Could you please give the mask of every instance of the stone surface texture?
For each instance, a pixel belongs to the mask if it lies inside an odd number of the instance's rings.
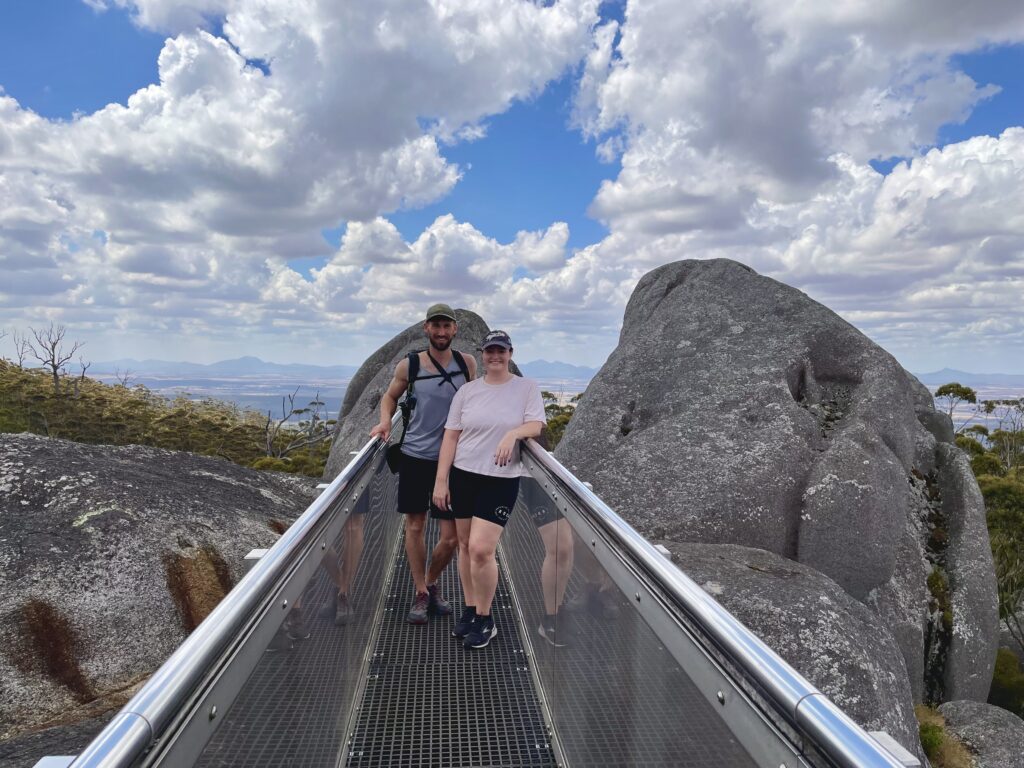
[[[333,480],[353,457],[351,452],[360,450],[367,442],[370,429],[380,421],[380,399],[391,382],[397,364],[411,351],[427,349],[428,344],[421,321],[407,328],[377,350],[364,362],[348,385],[340,412],[330,455],[323,475],[325,480]],[[465,355],[476,357],[479,372],[482,369],[479,344],[490,329],[480,316],[468,310],[455,309],[458,330],[451,346]],[[402,434],[400,425],[394,440]],[[518,373],[513,363],[512,369]]]
[[[979,491],[967,463],[956,459],[948,417],[936,413],[930,392],[886,352],[829,309],[800,292],[728,259],[676,262],[654,269],[640,280],[627,306],[618,346],[589,385],[555,455],[647,538],[757,547],[810,566],[836,581],[848,594],[876,610],[901,647],[916,700],[922,696],[925,675],[939,675],[959,697],[985,697],[980,681],[990,676],[995,653],[996,595],[985,521],[974,504]],[[929,620],[927,577],[935,564],[950,569],[954,624],[948,669],[924,669],[926,628]],[[936,552],[930,537],[935,525],[938,492],[949,533],[949,548]]]
[[[967,699],[982,701],[987,700],[999,638],[998,606],[989,599],[997,590],[986,523],[984,500],[971,472],[968,457],[954,445],[940,444],[938,448],[938,475],[943,512],[948,522],[949,543],[946,558],[946,568],[949,575],[953,616],[953,630],[946,669],[945,694],[950,700]]]
[[[970,700],[956,700],[940,705],[939,710],[945,720],[947,730],[966,746],[974,758],[974,768],[1024,768],[1024,720],[1005,710],[988,704]]]
[[[921,754],[910,686],[902,653],[877,614],[849,596],[839,585],[816,570],[763,550],[738,546],[661,541],[673,554],[673,562],[732,614],[759,635],[765,643],[868,730],[884,730],[914,754]]]
[[[216,458],[136,446],[119,447],[86,445],[25,434],[3,434],[0,443],[0,740],[126,688],[160,665],[187,635],[189,625],[204,614],[243,573],[243,558],[250,549],[271,546],[278,536],[272,527],[290,523],[316,495],[314,479],[250,470]]]

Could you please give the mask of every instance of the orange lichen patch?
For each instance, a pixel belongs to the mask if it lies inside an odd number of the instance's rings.
[[[268,522],[268,527],[276,533],[280,535],[284,533],[288,528],[288,524],[276,519],[270,519]]]
[[[70,621],[51,604],[43,600],[33,598],[25,602],[20,609],[22,629],[22,646],[17,653],[16,663],[23,669],[40,671],[69,690],[78,702],[87,702],[95,697],[92,687],[79,666],[80,640]]]
[[[164,556],[167,586],[179,612],[184,628],[190,633],[209,614],[232,587],[232,581],[227,564],[217,551],[211,548],[199,549],[193,556],[170,552]]]

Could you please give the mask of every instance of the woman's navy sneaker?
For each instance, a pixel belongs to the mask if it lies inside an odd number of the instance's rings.
[[[470,630],[466,635],[464,641],[464,647],[469,648],[480,649],[486,647],[489,643],[497,634],[497,630],[492,617],[488,616],[477,616]]]
[[[460,618],[451,631],[452,636],[458,638],[464,638],[468,633],[472,627],[473,622],[476,617],[475,607],[465,607]]]

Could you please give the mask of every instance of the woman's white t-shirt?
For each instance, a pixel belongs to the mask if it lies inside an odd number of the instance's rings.
[[[531,421],[547,422],[539,387],[533,380],[513,375],[509,381],[496,385],[487,383],[482,377],[460,387],[453,398],[445,429],[461,430],[453,464],[461,470],[497,477],[517,477],[527,474],[522,466],[518,441],[513,451],[511,461],[503,467],[495,463],[494,454],[502,438],[511,430]]]

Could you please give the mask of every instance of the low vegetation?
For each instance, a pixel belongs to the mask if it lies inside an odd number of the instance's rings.
[[[575,410],[576,405],[582,397],[582,393],[571,397],[567,402],[563,402],[564,398],[549,391],[542,391],[541,395],[544,402],[547,421],[545,436],[549,450],[553,450],[563,437],[566,428]]]
[[[920,705],[914,708],[918,720],[921,744],[933,768],[972,768],[974,763],[968,750],[945,729],[945,721],[941,713],[930,707]]]
[[[220,457],[244,466],[320,476],[330,450],[330,434],[333,423],[320,417],[323,404],[318,399],[304,407],[297,407],[292,396],[283,398],[281,417],[277,418],[214,399],[193,400],[184,395],[169,400],[140,385],[129,386],[127,380],[111,386],[85,376],[86,364],[82,363],[81,374],[73,375],[58,367],[55,378],[53,366],[36,369],[24,367],[24,359],[0,360],[0,432],[15,433],[26,432],[87,443],[117,445],[136,444]],[[58,363],[63,359],[58,345],[54,360]]]
[[[1018,648],[1024,648],[1024,398],[979,401],[974,390],[956,383],[943,385],[936,391],[936,400],[945,404],[949,413],[960,403],[975,404],[973,414],[961,424],[956,437],[957,445],[967,453],[985,501],[986,516],[996,573],[1000,620]],[[1020,668],[1020,660],[1010,649],[1001,649],[999,655],[988,701],[1024,717],[1024,676]],[[971,421],[983,414],[994,429]]]

